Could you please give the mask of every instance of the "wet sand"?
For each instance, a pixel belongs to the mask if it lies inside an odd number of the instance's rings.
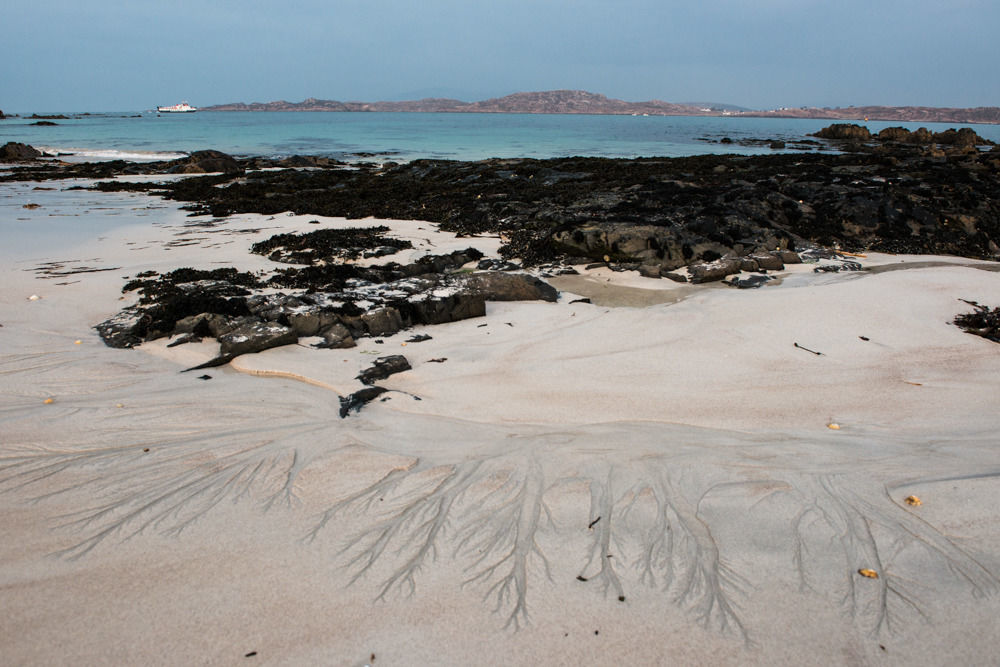
[[[864,266],[910,265],[910,270],[816,275],[808,264],[788,269],[779,284],[752,290],[690,286],[606,271],[552,281],[564,292],[558,303],[492,303],[485,318],[411,330],[347,350],[310,350],[307,339],[203,373],[179,372],[216,352],[212,343],[169,348],[160,340],[131,351],[106,348],[91,327],[134,299],[119,292],[126,276],[181,267],[267,269],[276,265],[247,251],[251,243],[280,231],[311,230],[312,216],[192,218],[147,196],[80,193],[4,190],[0,210],[44,232],[58,201],[95,229],[52,250],[4,248],[0,262],[0,444],[0,588],[5,615],[1,653],[13,664],[465,664],[484,661],[547,664],[985,663],[994,660],[1000,587],[1000,518],[997,514],[1000,347],[949,324],[967,300],[1000,305],[1000,276],[955,258],[869,256]],[[378,356],[403,353],[414,367],[381,383],[393,391],[346,419],[338,418],[338,396],[361,388],[354,376]],[[414,253],[477,245],[494,253],[497,239],[456,239],[426,223],[389,221],[396,233],[420,240]],[[433,340],[403,345],[416,332]],[[20,209],[28,193],[39,209]]]

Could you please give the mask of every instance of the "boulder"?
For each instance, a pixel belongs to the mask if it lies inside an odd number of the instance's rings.
[[[690,277],[690,282],[696,284],[721,280],[726,277],[740,272],[741,260],[737,259],[726,258],[717,260],[712,262],[700,262],[689,265],[688,270]]]
[[[42,156],[41,152],[29,145],[17,142],[9,142],[0,148],[0,160],[7,161],[27,161],[34,160]]]
[[[319,312],[302,311],[300,312],[293,312],[287,315],[288,326],[294,330],[298,336],[302,337],[315,336],[324,325]]]
[[[253,353],[275,347],[296,343],[299,338],[291,328],[271,322],[263,322],[256,320],[252,322],[246,322],[219,336],[220,350],[220,356],[231,359],[243,354]]]
[[[558,299],[558,292],[555,288],[536,277],[525,273],[487,272],[460,275],[457,280],[462,291],[472,294],[481,295],[486,301],[504,301],[541,300],[555,303]]]
[[[409,320],[413,324],[438,324],[485,316],[486,312],[485,305],[486,300],[482,294],[457,293],[446,296],[427,296],[396,304],[398,308],[405,311]]]
[[[648,278],[653,278],[657,279],[661,278],[661,268],[659,265],[649,264],[643,264],[639,266],[638,271],[640,276]]]
[[[315,345],[316,348],[333,349],[343,349],[355,347],[356,343],[347,327],[340,323],[336,323],[322,333],[323,342]]]
[[[360,316],[360,320],[367,333],[373,336],[386,336],[394,334],[404,328],[404,324],[400,311],[393,307],[383,307],[367,312]]]
[[[678,268],[686,263],[683,248],[683,242],[677,230],[668,227],[620,222],[603,222],[586,224],[554,232],[551,237],[553,245],[560,251],[571,255],[606,261],[605,257],[619,260],[656,258],[670,269]]]
[[[94,327],[106,345],[115,348],[131,348],[141,343],[143,339],[139,333],[142,326],[142,322],[145,315],[143,311],[134,306],[129,306],[107,320]]]
[[[769,270],[782,270],[784,267],[783,263],[780,257],[773,253],[754,253],[749,256],[749,258],[757,263],[758,269]]]
[[[789,250],[782,250],[780,251],[776,251],[774,254],[779,257],[783,264],[801,264],[802,260],[796,252]]]
[[[684,275],[668,271],[663,271],[661,268],[661,276],[663,277],[679,283],[688,283],[688,278]]]
[[[175,324],[171,335],[186,334],[192,334],[217,338],[221,335],[239,326],[257,322],[256,318],[248,316],[234,317],[213,313],[206,312],[180,319]]]
[[[913,138],[912,134],[908,129],[901,127],[890,127],[882,129],[877,135],[877,140],[884,142],[911,143]]]

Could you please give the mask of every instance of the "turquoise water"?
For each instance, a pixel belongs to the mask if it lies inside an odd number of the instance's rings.
[[[282,156],[301,154],[350,157],[358,153],[374,153],[378,159],[406,160],[424,157],[471,160],[493,157],[528,157],[603,156],[607,157],[680,156],[710,153],[760,154],[773,152],[768,146],[740,146],[738,141],[750,139],[799,140],[834,121],[769,118],[421,113],[241,112],[204,112],[170,115],[147,112],[94,114],[56,121],[56,126],[35,126],[29,118],[11,118],[0,122],[0,143],[19,141],[50,151],[76,154],[78,159],[117,158],[160,159],[209,148],[240,156]],[[866,122],[872,132],[898,124],[913,130],[922,125],[936,132],[955,125],[931,123]],[[1000,125],[979,125],[974,128],[984,137],[1000,142]],[[725,136],[735,140],[733,144],[716,143]]]

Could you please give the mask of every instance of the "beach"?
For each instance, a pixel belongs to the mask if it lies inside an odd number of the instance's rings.
[[[231,266],[250,272],[276,269],[275,261],[248,252],[252,244],[279,232],[385,224],[391,237],[412,241],[400,260],[471,247],[495,258],[501,239],[489,234],[459,237],[429,222],[241,213],[222,218],[195,216],[150,194],[67,191],[68,182],[4,186],[1,214],[51,242],[2,250],[0,306],[0,523],[0,587],[5,617],[0,650],[9,664],[638,664],[984,664],[995,660],[1000,586],[1000,518],[997,514],[1000,347],[951,323],[970,304],[1000,305],[997,263],[949,256],[870,254],[855,258],[867,271],[815,272],[812,264],[789,264],[759,290],[683,284],[603,267],[546,279],[561,292],[557,302],[487,301],[485,316],[358,339],[354,349],[314,349],[309,340],[238,357],[227,365],[184,373],[219,353],[214,340],[169,347],[165,337],[128,350],[107,347],[93,328],[137,299],[121,287],[140,272]],[[339,398],[363,388],[356,375],[378,358],[402,353],[413,367],[379,382],[386,394],[341,419]]]

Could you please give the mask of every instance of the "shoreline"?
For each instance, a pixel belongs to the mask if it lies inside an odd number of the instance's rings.
[[[1000,521],[991,508],[998,489],[995,449],[1000,363],[994,344],[949,324],[971,301],[1000,304],[1000,283],[989,262],[949,257],[872,254],[855,260],[872,271],[813,272],[821,264],[788,264],[758,290],[676,283],[601,266],[566,277],[556,302],[487,301],[485,316],[358,338],[354,349],[306,349],[311,340],[238,357],[238,366],[178,372],[217,352],[209,340],[167,348],[174,335],[126,351],[107,347],[91,328],[137,298],[120,292],[127,276],[185,266],[275,272],[289,266],[248,250],[277,233],[387,226],[387,238],[409,241],[399,264],[472,246],[499,260],[500,235],[464,235],[430,222],[242,212],[189,217],[179,203],[137,192],[14,190],[0,183],[6,210],[17,210],[28,192],[40,208],[18,210],[24,224],[46,225],[50,212],[77,213],[80,222],[144,217],[68,249],[0,262],[5,287],[0,299],[3,441],[0,466],[8,656],[23,662],[235,662],[251,653],[268,663],[406,664],[472,662],[488,651],[513,662],[578,663],[607,658],[641,664],[669,661],[751,665],[809,661],[822,652],[856,662],[977,662],[992,657],[1000,592]],[[389,390],[358,413],[339,419],[337,398],[362,386],[355,376],[377,357],[403,353],[413,367],[379,382]],[[615,304],[573,303],[581,283],[618,291]],[[53,260],[89,271],[51,278],[39,269]]]

